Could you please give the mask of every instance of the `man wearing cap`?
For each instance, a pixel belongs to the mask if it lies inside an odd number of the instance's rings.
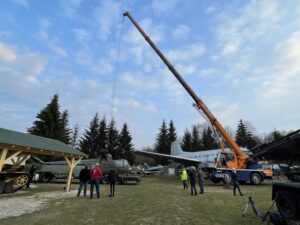
[[[203,194],[204,192],[204,174],[201,167],[199,165],[197,172],[197,176],[200,189],[200,194]]]
[[[93,197],[93,193],[94,185],[96,188],[97,198],[100,198],[100,189],[99,191],[100,178],[101,178],[103,173],[102,172],[102,171],[99,166],[99,163],[96,163],[94,167],[91,169],[90,174],[90,180],[91,184],[90,189],[90,196],[91,200]]]

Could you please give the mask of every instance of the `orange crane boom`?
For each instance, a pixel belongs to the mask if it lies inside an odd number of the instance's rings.
[[[227,132],[219,122],[217,119],[210,111],[204,103],[196,94],[186,82],[179,73],[174,67],[168,60],[160,50],[152,41],[150,38],[143,30],[135,20],[130,14],[128,11],[123,14],[123,16],[127,16],[149,44],[159,56],[173,74],[182,85],[185,89],[195,101],[196,105],[204,114],[209,120],[213,126],[217,129],[224,138],[235,153],[238,161],[238,167],[241,168],[246,168],[247,161],[248,157],[240,148]]]

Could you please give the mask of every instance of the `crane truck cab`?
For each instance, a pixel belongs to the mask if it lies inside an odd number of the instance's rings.
[[[218,156],[216,161],[215,168],[211,167],[207,168],[208,173],[208,177],[215,183],[220,183],[221,181],[226,184],[231,184],[232,180],[230,171],[234,168],[236,169],[237,178],[240,183],[245,183],[249,182],[256,185],[261,183],[265,179],[272,179],[273,173],[270,164],[266,161],[257,162],[257,161],[252,159],[251,154],[247,162],[246,167],[243,168],[239,163],[239,161],[234,151],[226,150],[222,150]],[[243,151],[248,152],[244,150],[244,148]]]

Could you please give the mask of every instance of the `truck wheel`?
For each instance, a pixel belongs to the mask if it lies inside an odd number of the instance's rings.
[[[297,194],[292,192],[284,191],[280,191],[279,190],[278,195],[276,202],[277,207],[279,211],[285,218],[290,219],[296,219],[300,216],[298,212],[297,203],[297,197],[296,199]]]
[[[23,175],[19,175],[16,179],[16,183],[19,187],[23,187],[24,186],[28,183],[29,179],[28,175],[26,174],[21,174]]]
[[[108,178],[106,177],[105,176],[102,180],[103,185],[104,184],[108,184]]]
[[[122,184],[123,183],[121,178],[119,177],[117,177],[116,182],[116,184]]]
[[[260,184],[262,180],[260,175],[257,173],[252,173],[250,177],[251,184],[256,185]]]
[[[51,180],[51,176],[48,174],[42,174],[41,177],[41,181],[44,182],[50,182]]]
[[[232,175],[231,177],[230,173],[224,173],[224,177],[222,178],[222,182],[226,185],[231,185],[232,183]]]

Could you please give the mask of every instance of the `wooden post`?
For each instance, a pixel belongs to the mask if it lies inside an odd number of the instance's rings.
[[[71,160],[66,157],[65,158],[66,162],[67,160],[69,170],[68,174],[67,181],[65,189],[68,193],[70,190],[71,183],[72,179],[73,171],[75,167],[80,161],[82,158],[82,157],[80,158],[76,161],[74,157],[71,158]]]
[[[1,172],[4,165],[5,161],[8,151],[8,149],[7,148],[3,148],[0,154],[0,172]]]

